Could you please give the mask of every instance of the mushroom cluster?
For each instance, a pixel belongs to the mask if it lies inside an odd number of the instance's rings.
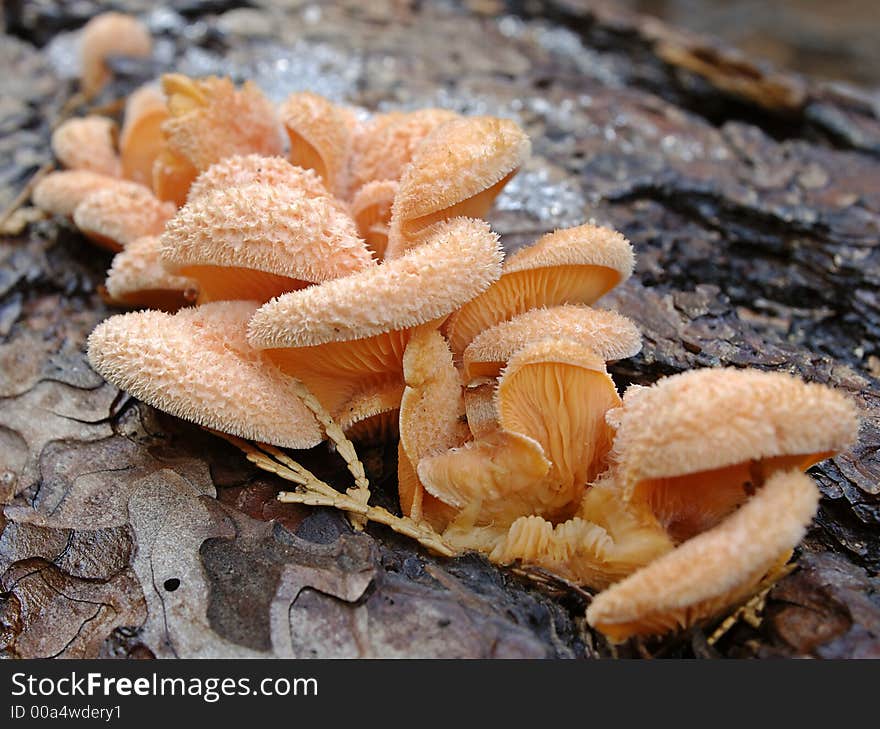
[[[621,399],[606,364],[639,353],[641,336],[631,320],[593,304],[633,272],[630,242],[613,230],[589,224],[553,232],[506,258],[484,215],[529,154],[529,140],[515,122],[436,109],[368,115],[309,93],[294,94],[277,108],[250,84],[170,75],[129,98],[118,143],[112,122],[100,116],[69,120],[52,136],[54,153],[67,169],[45,177],[33,193],[38,207],[68,217],[94,242],[117,251],[105,286],[112,302],[145,310],[111,316],[95,329],[88,341],[88,360],[107,380],[157,408],[236,438],[254,461],[301,485],[280,497],[286,501],[337,506],[352,513],[355,526],[378,520],[447,555],[477,549],[498,564],[531,564],[599,592],[587,611],[588,622],[614,641],[688,627],[746,599],[791,556],[817,509],[818,489],[803,470],[851,444],[859,424],[854,404],[831,389],[779,373],[710,368],[667,377],[650,387],[630,386]],[[370,486],[351,442],[397,440],[400,517],[369,504]],[[343,494],[322,483],[281,450],[310,448],[329,438],[347,460],[356,484]]]

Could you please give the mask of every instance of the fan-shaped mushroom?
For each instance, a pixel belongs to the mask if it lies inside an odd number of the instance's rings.
[[[112,177],[119,177],[121,173],[121,164],[116,149],[116,124],[108,118],[96,115],[89,116],[68,119],[60,124],[52,134],[51,144],[53,152],[61,164],[66,168],[74,170],[87,170]]]
[[[106,58],[113,56],[146,57],[152,53],[152,41],[148,30],[139,20],[129,15],[115,12],[107,12],[96,16],[84,26],[80,42],[81,67],[81,87],[86,97],[91,97],[98,93],[112,75],[106,64]]]
[[[290,379],[246,343],[246,325],[258,305],[254,302],[219,302],[183,309],[172,315],[154,311],[144,311],[113,316],[98,325],[88,339],[88,357],[93,367],[110,382],[147,403],[176,416],[225,433],[290,448],[309,448],[321,442],[322,436],[318,423],[298,397]]]
[[[114,257],[105,285],[108,295],[114,302],[130,307],[158,309],[164,311],[175,311],[185,305],[195,303],[198,285],[196,281],[169,273],[162,265],[159,258],[160,242],[157,236],[144,236],[133,241]]]
[[[398,434],[398,424],[400,404],[404,389],[404,384],[399,382],[389,382],[371,386],[352,396],[342,409],[332,415],[347,437],[354,441],[377,443],[395,439]]]
[[[633,265],[633,254],[629,242],[616,231],[591,225],[559,230],[544,236],[531,246],[518,251],[505,260],[502,277],[482,295],[453,314],[446,325],[446,333],[454,352],[458,357],[478,333],[529,309],[567,304],[591,304],[631,274]]]
[[[118,251],[134,240],[143,236],[160,234],[175,211],[174,205],[157,199],[148,188],[133,182],[118,181],[115,185],[97,190],[86,197],[76,208],[73,215],[74,222],[81,232],[98,244],[113,251]]]
[[[143,86],[133,92],[126,101],[123,123],[119,139],[119,152],[121,161],[122,175],[126,178],[152,188],[154,163],[162,149],[164,142],[161,126],[168,117],[168,112],[165,95],[157,84],[152,83]]]
[[[499,275],[501,252],[496,236],[482,220],[454,219],[438,229],[429,243],[405,256],[313,287],[285,294],[264,305],[253,317],[249,330],[252,346],[269,350],[268,355],[284,369],[302,379],[331,413],[336,411],[358,390],[369,384],[401,379],[403,353],[414,327],[443,320],[452,310],[480,293]]]
[[[51,214],[72,217],[75,209],[85,198],[95,191],[114,186],[117,182],[116,178],[87,170],[79,169],[52,172],[41,179],[35,187],[32,196],[33,203],[42,210]]]
[[[395,258],[422,241],[434,224],[458,216],[483,217],[500,191],[516,173],[529,154],[530,144],[526,135],[514,121],[492,117],[468,117],[450,121],[439,126],[417,147],[414,157],[403,173],[393,205],[386,257]]]
[[[162,260],[170,270],[199,281],[199,302],[229,299],[252,299],[264,302],[283,293],[373,267],[374,263],[365,243],[357,235],[353,221],[330,196],[308,197],[299,189],[291,186],[252,183],[241,186],[207,191],[182,207],[168,224],[162,236]]]

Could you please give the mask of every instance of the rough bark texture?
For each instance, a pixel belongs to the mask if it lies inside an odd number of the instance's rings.
[[[165,68],[252,78],[276,99],[304,87],[372,109],[434,105],[517,117],[533,137],[535,158],[502,196],[491,219],[511,249],[551,229],[593,218],[621,229],[638,249],[637,275],[607,302],[640,324],[646,343],[642,354],[613,368],[620,386],[696,367],[730,365],[786,370],[849,391],[865,410],[858,446],[811,471],[824,491],[820,512],[797,558],[797,569],[770,592],[761,624],[739,623],[710,647],[711,625],[674,638],[626,645],[616,655],[711,656],[879,656],[880,648],[880,402],[876,379],[880,374],[880,123],[875,102],[853,91],[775,73],[711,42],[682,35],[656,22],[565,2],[544,4],[476,2],[463,6],[387,2],[323,8],[295,2],[234,9],[230,3],[185,1],[147,16],[159,41],[153,62],[118,63],[119,78],[98,102],[110,102]],[[110,259],[60,221],[31,221],[21,212],[5,226],[22,230],[0,241],[0,523],[0,648],[5,656],[503,656],[596,657],[613,651],[583,624],[584,595],[556,584],[541,585],[475,557],[434,559],[382,527],[354,535],[339,514],[275,503],[280,481],[252,469],[229,444],[121,395],[90,370],[82,352],[89,329],[110,313],[97,292]],[[6,36],[0,42],[0,206],[10,202],[36,168],[50,158],[47,135],[73,89],[73,30],[95,9],[88,3],[20,2],[5,3]],[[367,457],[385,503],[393,503],[393,448]],[[334,456],[320,447],[305,456],[317,471],[342,486],[349,484]],[[119,2],[114,6],[145,12],[149,3]]]

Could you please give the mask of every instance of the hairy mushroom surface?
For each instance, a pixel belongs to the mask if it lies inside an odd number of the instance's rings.
[[[36,186],[32,194],[32,200],[37,207],[50,214],[71,217],[79,204],[92,193],[102,189],[114,186],[118,182],[116,178],[88,170],[78,169],[52,172],[41,179]]]
[[[386,382],[368,387],[352,396],[345,404],[343,408],[332,415],[347,437],[353,441],[372,443],[394,440],[398,434],[399,411],[405,385],[400,382]]]
[[[587,306],[564,305],[555,307],[532,309],[509,320],[498,324],[480,333],[463,352],[463,367],[466,380],[482,377],[496,377],[513,354],[525,346],[551,338],[574,342],[593,352],[607,362],[634,356],[641,350],[641,335],[634,323],[621,315],[609,310],[594,309]]]
[[[569,304],[592,304],[611,289],[631,275],[634,259],[631,245],[621,234],[609,229],[587,224],[573,228],[558,230],[544,236],[531,246],[521,249],[506,259],[501,278],[482,295],[453,314],[446,325],[446,333],[454,352],[459,357],[479,332],[531,309]]]
[[[195,301],[198,288],[197,282],[191,279],[169,273],[159,260],[160,244],[158,236],[144,236],[133,241],[114,257],[105,285],[108,294],[113,302],[131,307],[156,309],[164,311],[174,311]]]
[[[525,161],[530,151],[530,142],[521,128],[511,120],[489,117],[465,117],[442,124],[426,137],[417,148],[413,158],[401,177],[392,210],[386,257],[394,258],[423,241],[430,228],[439,222],[458,216],[483,217],[496,197]]]
[[[151,83],[143,86],[133,92],[126,101],[123,122],[119,138],[119,150],[122,174],[126,178],[152,188],[154,162],[162,150],[164,142],[161,126],[168,117],[166,97],[157,83]]]
[[[700,369],[665,378],[649,388],[633,387],[626,391],[621,408],[608,414],[616,430],[611,457],[621,498],[628,502],[644,502],[677,542],[716,525],[777,470],[796,468],[803,470],[850,445],[857,436],[858,414],[850,399],[830,388],[782,373],[728,369]]]
[[[88,98],[98,93],[111,77],[111,73],[106,64],[107,58],[114,56],[145,57],[152,53],[152,39],[146,26],[135,17],[117,12],[107,12],[98,15],[90,20],[83,28],[80,41],[81,71],[81,85],[84,95]]]
[[[425,245],[407,255],[322,284],[283,295],[265,304],[255,315],[248,330],[252,346],[269,350],[267,354],[285,370],[304,380],[327,409],[334,413],[353,393],[352,387],[402,378],[403,352],[414,328],[424,324],[434,326],[456,308],[483,291],[499,275],[501,255],[497,237],[485,222],[461,218],[447,222]]]
[[[116,149],[117,128],[115,123],[107,117],[95,115],[66,119],[53,132],[51,142],[53,152],[60,163],[66,168],[73,170],[87,170],[112,177],[119,177],[121,173],[121,164]]]
[[[97,190],[86,197],[76,208],[73,215],[74,222],[81,232],[99,245],[113,251],[118,251],[134,240],[144,236],[160,234],[175,212],[174,205],[157,199],[148,188],[133,182],[118,181],[115,185]]]
[[[755,591],[764,575],[788,561],[793,549],[802,538],[818,506],[819,490],[806,474],[793,470],[775,472],[752,498],[717,526],[694,537],[596,596],[587,610],[587,621],[616,643],[635,635],[660,634],[689,626],[745,599]]]
[[[154,407],[203,426],[241,437],[290,448],[309,448],[321,442],[322,434],[317,421],[297,396],[293,381],[246,343],[247,322],[257,307],[256,302],[217,302],[197,307],[185,308],[173,315],[155,311],[144,311],[113,316],[97,326],[88,339],[88,357],[93,367],[108,381]]]
[[[354,223],[333,199],[327,196],[309,197],[294,186],[249,183],[241,186],[207,191],[182,207],[168,224],[162,236],[162,260],[170,270],[199,281],[199,302],[234,299],[252,299],[265,302],[279,295],[376,266],[371,254],[357,234]]]

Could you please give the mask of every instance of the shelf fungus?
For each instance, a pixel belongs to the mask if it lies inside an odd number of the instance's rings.
[[[98,325],[88,339],[88,357],[91,364],[105,379],[143,401],[169,413],[206,427],[245,438],[296,449],[312,447],[322,441],[323,436],[315,418],[298,397],[294,381],[284,375],[260,353],[249,346],[246,337],[247,323],[257,307],[257,302],[217,302],[180,310],[174,315],[155,311],[143,311],[113,316]]]
[[[633,273],[633,248],[617,231],[589,224],[549,233],[504,259],[497,235],[481,218],[530,153],[530,140],[515,122],[433,109],[372,115],[307,93],[292,94],[277,109],[253,84],[171,74],[129,97],[117,146],[114,121],[95,116],[65,122],[53,136],[53,150],[66,170],[47,175],[33,190],[40,209],[71,218],[83,233],[116,252],[105,287],[111,303],[150,309],[111,317],[96,328],[88,342],[89,361],[109,382],[160,409],[227,435],[255,464],[295,484],[281,501],[345,509],[355,527],[377,520],[444,556],[477,549],[498,565],[536,566],[597,592],[585,618],[612,641],[677,630],[718,616],[764,587],[796,548],[817,508],[818,489],[802,471],[850,446],[859,430],[856,407],[832,389],[778,373],[713,368],[667,377],[649,387],[630,386],[621,400],[606,364],[638,354],[642,342],[633,321],[591,305]],[[385,445],[397,438],[400,517],[370,503],[370,485],[351,439]],[[311,448],[327,438],[345,460],[355,483],[344,491],[321,481],[282,449]]]

